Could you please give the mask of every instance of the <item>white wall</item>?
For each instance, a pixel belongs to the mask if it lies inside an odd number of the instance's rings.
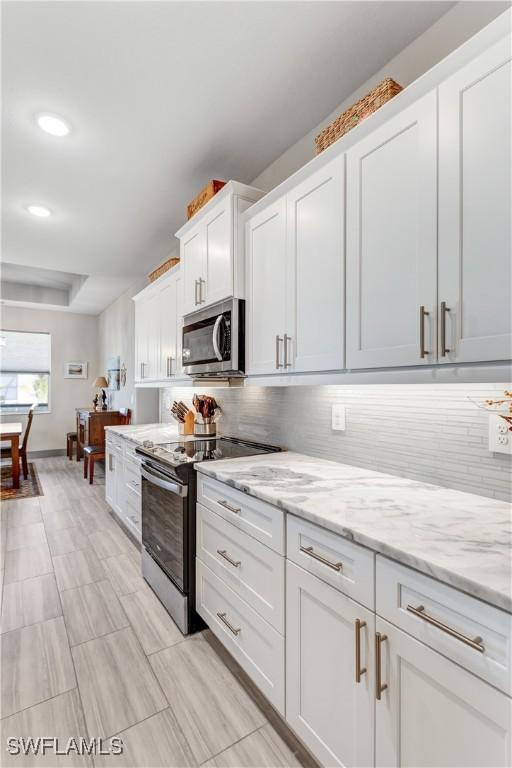
[[[135,350],[134,307],[132,297],[148,283],[145,277],[139,281],[104,310],[98,317],[98,359],[102,374],[106,375],[108,359],[114,356],[120,356],[120,365],[125,365],[127,370],[126,386],[117,391],[113,391],[111,395],[111,404],[113,408],[127,407],[132,410],[132,423],[146,423],[158,421],[158,390],[146,389],[136,389],[134,385]]]
[[[292,146],[254,179],[251,184],[268,192],[313,158],[315,154],[314,139],[319,132],[341,113],[370,90],[384,78],[389,76],[404,87],[410,84],[470,38],[510,6],[510,2],[459,2],[428,29],[343,101],[318,125]],[[357,67],[356,60],[353,67]]]
[[[76,429],[75,408],[92,405],[93,391],[92,384],[98,372],[97,361],[97,338],[98,322],[96,317],[59,311],[30,309],[11,306],[2,306],[1,327],[7,330],[47,332],[51,334],[51,361],[50,404],[51,412],[38,414],[34,418],[29,443],[29,451],[66,449],[66,432]],[[88,361],[88,379],[83,380],[64,379],[64,361]],[[0,417],[3,421],[26,421],[26,417],[7,415]]]

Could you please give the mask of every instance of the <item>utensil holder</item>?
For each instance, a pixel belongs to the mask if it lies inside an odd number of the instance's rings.
[[[202,421],[204,422],[195,422],[194,427],[194,436],[216,436],[216,424],[211,417]]]

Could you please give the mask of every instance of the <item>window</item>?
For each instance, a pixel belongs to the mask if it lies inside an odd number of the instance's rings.
[[[49,406],[51,355],[51,336],[47,333],[11,331],[3,330],[0,333],[0,412],[22,412],[28,410],[32,404],[37,403],[39,410],[48,410]]]

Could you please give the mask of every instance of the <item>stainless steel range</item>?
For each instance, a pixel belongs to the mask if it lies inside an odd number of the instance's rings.
[[[196,493],[196,473],[193,466],[197,462],[251,456],[279,451],[279,448],[228,437],[201,439],[185,437],[175,442],[156,445],[148,441],[135,450],[142,458],[142,574],[183,633],[188,634],[204,626],[195,609]]]

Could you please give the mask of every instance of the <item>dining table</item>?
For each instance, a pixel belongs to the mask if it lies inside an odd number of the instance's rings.
[[[20,484],[19,446],[19,439],[23,429],[22,422],[8,422],[0,424],[0,441],[11,441],[12,477],[12,487],[19,490]]]

